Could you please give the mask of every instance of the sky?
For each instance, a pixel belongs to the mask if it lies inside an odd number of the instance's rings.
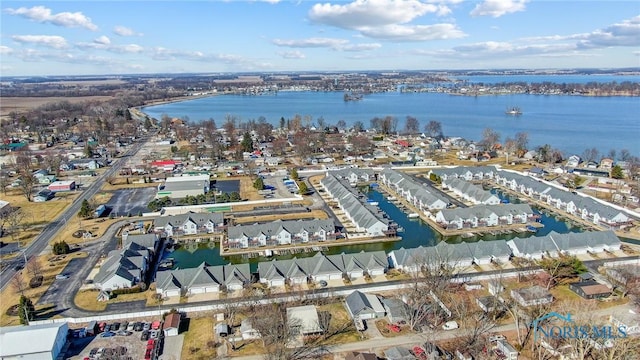
[[[640,1],[490,0],[316,0],[138,1],[17,1],[3,0],[0,4],[0,76],[140,74],[155,73],[220,73],[239,72],[405,70],[514,69],[604,68],[640,67]]]

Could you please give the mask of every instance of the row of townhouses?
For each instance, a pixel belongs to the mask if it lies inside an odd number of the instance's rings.
[[[439,225],[446,229],[464,229],[482,227],[489,227],[505,225],[524,224],[535,220],[537,216],[528,204],[502,204],[500,205],[479,205],[467,208],[457,208],[440,210],[436,215],[432,217]]]
[[[225,265],[209,266],[204,262],[195,268],[179,269],[175,270],[158,272],[156,276],[156,292],[164,297],[181,296],[187,296],[206,293],[217,293],[223,290],[232,291],[240,290],[251,282],[250,264]]]
[[[146,234],[144,235],[123,235],[123,248],[120,250],[115,250],[110,252],[102,264],[99,271],[94,278],[94,287],[104,291],[131,287],[139,283],[144,281],[155,253],[157,253],[159,244],[158,237],[154,234]]]
[[[184,214],[158,217],[153,222],[153,229],[155,233],[162,234],[170,237],[184,235],[193,235],[220,232],[224,230],[224,219],[222,213],[198,213],[191,212]]]
[[[384,214],[377,206],[368,204],[364,195],[360,194],[351,186],[343,180],[341,180],[330,174],[329,174],[320,181],[327,194],[333,198],[337,203],[339,208],[343,211],[345,215],[355,226],[356,232],[365,234],[367,236],[375,237],[387,235],[390,229],[390,221],[384,217]]]
[[[492,262],[504,263],[513,256],[539,260],[545,257],[556,257],[560,255],[575,255],[619,250],[621,245],[620,240],[612,230],[563,234],[552,232],[545,236],[522,238],[515,238],[511,240],[480,241],[472,243],[449,244],[445,242],[439,242],[436,246],[394,250],[389,253],[389,262],[391,267],[404,271],[411,272],[419,271],[423,266],[447,264],[452,267],[464,268],[475,264],[480,265]]]
[[[458,178],[450,178],[442,181],[442,186],[452,192],[458,197],[474,205],[484,204],[485,205],[496,205],[501,202],[500,198],[496,195],[468,181]]]
[[[329,171],[326,175],[331,175],[337,178],[347,180],[350,184],[367,183],[375,181],[377,178],[373,169],[365,169],[349,168],[344,169]]]
[[[397,196],[401,197],[427,215],[431,214],[431,211],[445,209],[449,203],[449,200],[439,193],[435,191],[431,191],[423,185],[413,180],[407,175],[391,169],[384,169],[379,176],[379,181],[397,194]]]
[[[299,284],[305,284],[309,281],[321,281],[340,280],[344,278],[355,279],[361,278],[366,275],[377,276],[385,274],[388,268],[387,256],[384,251],[374,251],[349,254],[325,255],[319,252],[314,257],[285,260],[276,260],[258,263],[258,270],[260,282],[269,286],[279,286]]]
[[[335,223],[331,219],[321,220],[313,219],[311,220],[287,220],[289,221],[278,220],[268,223],[244,225],[230,226],[227,233],[228,234],[227,245],[230,248],[242,248],[299,244],[314,242],[321,242],[334,240],[341,235],[336,229]]]
[[[458,168],[437,169],[431,170],[430,174],[435,174],[444,181],[453,178],[460,178],[468,181],[486,179],[492,179],[499,185],[522,194],[532,199],[542,201],[571,215],[577,216],[594,224],[612,229],[620,229],[631,224],[632,219],[625,211],[587,196],[571,192],[535,178],[506,170],[498,170],[492,167],[456,167]]]

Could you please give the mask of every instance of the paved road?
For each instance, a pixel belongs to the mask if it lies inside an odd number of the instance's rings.
[[[15,266],[24,262],[24,257],[28,261],[31,257],[36,256],[46,249],[50,242],[61,230],[66,225],[66,221],[74,218],[79,210],[84,199],[90,200],[101,188],[106,179],[116,174],[125,161],[122,157],[114,160],[109,169],[101,175],[89,186],[82,193],[66,210],[44,228],[40,234],[24,249],[24,256],[19,256],[9,261],[9,266],[4,267],[0,272],[0,291],[5,288],[16,273]],[[139,141],[132,146],[123,156],[130,156],[138,152],[145,141]]]

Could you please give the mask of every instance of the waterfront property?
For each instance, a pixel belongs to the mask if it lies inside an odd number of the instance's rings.
[[[515,256],[538,260],[544,257],[555,257],[561,254],[576,256],[575,255],[590,253],[597,253],[607,251],[615,251],[620,249],[621,243],[619,239],[612,230],[591,232],[562,234],[553,232],[545,236],[526,238],[515,238],[506,242],[512,250]]]
[[[324,255],[320,252],[313,257],[287,260],[276,260],[258,263],[259,282],[271,287],[283,286],[286,284],[293,285],[305,284],[312,281],[322,281],[339,280],[344,278],[353,279],[361,278],[366,275],[371,276],[379,276],[385,274],[388,268],[387,255],[382,251],[375,252],[364,252],[353,254]]]
[[[474,261],[474,256],[466,243],[454,244],[449,244],[445,242],[439,242],[436,246],[430,247],[421,247],[410,249],[400,249],[389,252],[389,261],[392,267],[409,273],[415,273],[420,271],[427,267],[433,269],[439,268],[445,266],[452,268],[464,269],[472,265]]]
[[[364,198],[364,195],[360,194],[352,187],[348,184],[332,175],[326,175],[320,182],[328,195],[332,197],[337,204],[338,208],[343,211],[346,217],[355,227],[355,231],[361,235],[367,237],[377,237],[389,235],[396,235],[390,231],[390,221],[384,217],[384,214],[374,205],[368,204]],[[347,238],[355,234],[347,233]]]
[[[93,280],[95,287],[103,291],[125,288],[129,288],[143,281],[150,265],[153,252],[146,247],[130,240],[121,250],[112,250],[102,264],[99,271]]]
[[[633,219],[624,211],[611,205],[581,194],[574,193],[540,179],[518,173],[514,171],[502,170],[486,166],[488,167],[460,167],[430,170],[430,174],[440,177],[443,181],[453,178],[461,178],[469,181],[473,180],[490,179],[494,180],[496,184],[510,190],[524,195],[534,200],[541,201],[549,206],[580,218],[590,223],[607,228],[618,230],[630,225]]]
[[[200,266],[193,268],[158,272],[156,278],[156,292],[164,297],[186,296],[198,294],[211,293],[218,293],[222,291],[234,291],[243,289],[245,285],[249,284],[251,279],[249,264],[226,265],[210,266],[203,262]]]
[[[430,191],[424,186],[414,181],[406,175],[397,171],[390,169],[384,169],[379,176],[379,181],[396,194],[414,206],[426,215],[430,215],[431,211],[444,209],[449,204],[448,200],[440,194],[434,191]]]
[[[489,227],[494,227],[504,225],[525,224],[529,222],[535,221],[535,215],[531,207],[526,204],[505,204],[501,205],[479,205],[467,208],[442,209],[435,215],[435,220],[442,228],[450,230],[467,229]]]
[[[331,175],[339,179],[343,179],[347,180],[350,184],[369,183],[375,181],[376,177],[375,172],[371,169],[360,169],[348,168],[344,169],[329,171],[326,175]]]
[[[322,220],[313,219],[311,220],[292,220],[288,221],[278,220],[269,223],[231,226],[228,229],[227,234],[226,247],[234,249],[244,249],[252,247],[273,247],[281,245],[291,245],[329,241],[335,240],[340,234],[336,230],[335,224],[332,219]]]
[[[500,204],[500,198],[496,195],[468,181],[458,178],[452,178],[442,181],[443,188],[450,190],[456,196],[474,205],[482,204],[485,205],[496,205]]]
[[[153,222],[153,232],[161,234],[170,237],[182,235],[189,235],[208,234],[224,230],[224,219],[222,213],[198,213],[190,212],[185,214],[165,216],[156,218]]]

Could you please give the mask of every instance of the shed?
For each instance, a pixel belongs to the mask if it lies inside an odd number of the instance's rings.
[[[228,324],[223,322],[224,323],[219,323],[215,325],[215,332],[216,336],[221,337],[227,337],[230,333],[230,328]]]
[[[181,320],[181,314],[177,313],[171,313],[166,316],[164,323],[162,327],[165,336],[175,336],[179,334],[179,328]]]
[[[594,280],[588,280],[586,281],[571,283],[568,288],[585,299],[595,299],[608,297],[611,293],[611,289],[605,285],[598,282]]]

